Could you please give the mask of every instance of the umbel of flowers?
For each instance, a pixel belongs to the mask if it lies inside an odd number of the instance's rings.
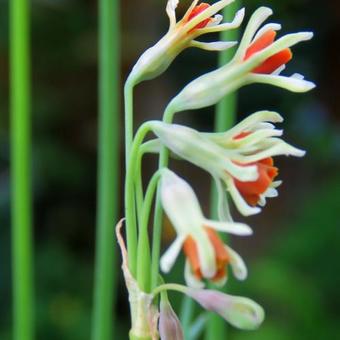
[[[168,31],[156,44],[145,51],[134,66],[125,85],[126,154],[127,162],[125,189],[125,220],[118,223],[116,233],[122,252],[123,262],[122,267],[129,296],[131,315],[130,339],[142,340],[149,339],[184,339],[180,322],[169,302],[168,291],[172,290],[185,294],[196,301],[204,309],[218,314],[236,328],[249,330],[258,328],[264,320],[264,309],[250,298],[229,295],[221,292],[205,288],[206,281],[220,287],[226,284],[230,270],[237,280],[247,279],[247,268],[241,256],[220,238],[220,233],[227,233],[242,237],[252,235],[252,230],[247,224],[235,222],[230,213],[228,196],[242,215],[247,216],[260,213],[269,198],[278,197],[279,170],[274,161],[275,156],[304,156],[305,152],[291,145],[282,139],[283,131],[276,128],[276,124],[284,122],[282,116],[276,112],[264,110],[254,113],[227,131],[220,133],[202,133],[191,127],[171,123],[175,113],[185,110],[192,110],[216,104],[225,96],[241,87],[255,83],[269,84],[295,92],[307,92],[316,86],[299,74],[288,76],[281,75],[293,55],[291,49],[295,44],[312,38],[312,32],[299,32],[276,37],[281,26],[275,23],[263,24],[272,13],[270,8],[261,7],[251,15],[232,60],[218,69],[202,75],[185,86],[167,105],[162,120],[144,122],[133,135],[133,89],[136,84],[154,78],[164,72],[181,51],[189,47],[196,47],[212,51],[219,51],[237,45],[235,41],[200,42],[196,39],[204,34],[239,28],[244,18],[245,9],[237,11],[232,22],[223,22],[223,17],[219,12],[234,0],[220,0],[211,5],[194,0],[180,20],[176,17],[177,0],[167,0],[166,11],[170,22]],[[215,181],[218,195],[218,219],[211,219],[203,214],[198,198],[190,184],[167,167],[169,156],[186,161],[208,172]],[[177,235],[166,251],[160,257],[160,242],[162,230],[159,206],[163,208]],[[159,168],[151,178],[145,189],[142,184],[142,157],[147,152],[160,154]],[[166,283],[162,273],[169,273],[181,251],[185,255],[184,276],[186,284]],[[150,217],[156,192],[155,222],[150,240],[149,235]],[[124,223],[126,234],[126,246],[121,230]],[[148,133],[152,133],[156,138],[144,141]]]

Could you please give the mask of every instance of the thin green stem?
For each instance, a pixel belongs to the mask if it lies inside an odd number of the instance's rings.
[[[158,190],[156,198],[155,210],[153,230],[152,247],[151,275],[151,287],[152,289],[156,287],[158,282],[159,268],[160,251],[161,245],[161,238],[163,214],[159,191]],[[159,160],[159,165],[158,169],[166,168],[168,164],[169,155],[169,151],[166,147],[162,146],[160,151]],[[163,121],[166,123],[170,123],[173,121],[174,113],[170,107],[167,107],[164,114]]]
[[[136,164],[135,185],[136,205],[137,211],[137,215],[140,217],[142,214],[144,197],[142,179],[142,160],[144,153],[140,151],[138,154],[138,158]]]
[[[150,256],[150,248],[148,230],[148,225],[150,213],[155,192],[156,192],[158,182],[161,174],[161,170],[158,170],[152,177],[149,183],[145,196],[140,222],[137,255],[137,280],[141,289],[145,292],[150,292],[150,263],[151,265]]]
[[[136,171],[136,165],[138,158],[139,148],[143,141],[146,135],[150,130],[150,126],[148,122],[146,122],[139,128],[133,141],[128,162],[128,166],[126,175],[125,186],[125,212],[127,231],[128,260],[130,272],[134,276],[136,275],[137,235],[137,230],[136,211],[135,207],[136,203],[135,198],[135,187],[134,187]]]
[[[155,297],[163,291],[168,290],[176,291],[181,293],[186,294],[188,291],[188,287],[187,287],[183,285],[173,283],[169,283],[167,284],[162,284],[158,286],[154,289],[152,291],[153,297]]]
[[[224,131],[232,127],[236,119],[236,113],[237,97],[235,93],[231,93],[224,98],[216,107],[215,122],[215,131],[218,132]],[[209,314],[206,330],[205,340],[216,340],[217,338],[226,339],[227,337],[227,326],[223,319],[214,314]],[[235,2],[225,8],[223,14],[226,21],[230,20],[233,14],[241,7],[241,0],[235,0]],[[213,182],[211,193],[211,213],[215,218],[217,215],[217,191]],[[232,49],[219,53],[219,66],[222,66],[232,59],[234,52]],[[230,31],[221,32],[221,40],[228,41],[237,40],[239,35],[238,30],[234,30]]]
[[[124,101],[125,115],[124,113],[125,121],[125,155],[126,169],[128,168],[128,164],[133,140],[133,91],[134,85],[131,80],[132,79],[128,78],[125,84],[124,89]]]
[[[94,305],[92,325],[92,340],[107,340],[112,338],[113,322],[113,308],[115,296],[117,276],[116,265],[116,243],[113,238],[114,232],[114,223],[118,220],[119,175],[118,171],[119,161],[119,80],[120,74],[119,45],[119,2],[115,0],[99,0],[99,112],[98,169],[97,218],[95,280],[94,285]]]
[[[30,340],[34,338],[34,328],[33,324],[34,314],[32,252],[33,254],[32,235],[32,199],[31,176],[31,153],[30,96],[30,21],[29,0],[11,0],[10,5],[10,49],[11,71],[10,75],[11,85],[11,188],[12,199],[11,206],[12,230],[12,271],[13,293],[13,339],[19,340],[23,339]]]

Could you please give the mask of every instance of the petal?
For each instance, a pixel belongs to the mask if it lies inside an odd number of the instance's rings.
[[[264,320],[264,311],[262,307],[252,300],[244,297],[234,296],[222,293],[222,292],[212,290],[196,289],[188,289],[186,293],[188,295],[194,299],[204,308],[210,311],[216,312],[218,314],[235,327],[242,329],[250,330],[257,329]]]
[[[193,190],[189,184],[170,170],[164,169],[162,175],[160,184],[161,200],[164,210],[175,228],[178,235],[189,235],[194,230],[198,228],[201,224],[203,217],[199,202]]]
[[[251,215],[258,214],[262,210],[258,207],[252,207],[248,205],[239,192],[236,187],[232,178],[231,177],[228,181],[227,186],[231,196],[232,197],[235,204],[241,214],[245,216],[249,216]]]
[[[197,15],[185,24],[185,30],[188,32],[194,28],[200,23],[206,19],[211,17],[217,13],[222,9],[231,3],[235,1],[236,0],[222,0],[217,2],[210,6],[199,14]],[[185,18],[181,19],[184,20],[184,19]]]
[[[223,15],[219,14],[216,14],[211,20],[205,27],[212,27],[218,25],[222,22],[223,18]]]
[[[234,160],[245,164],[250,163],[256,162],[260,160],[275,156],[282,155],[288,156],[303,157],[306,152],[297,148],[296,148],[280,139],[276,138],[272,138],[263,143],[262,146],[263,151],[256,153],[252,155],[246,156],[240,154],[234,156]]]
[[[253,232],[251,228],[247,225],[242,223],[232,222],[223,222],[206,219],[205,218],[204,225],[205,226],[210,227],[218,231],[224,232],[232,234],[241,236],[245,236],[252,235]]]
[[[175,12],[179,2],[179,0],[168,0],[166,8],[166,12],[169,18],[170,22],[170,31],[176,24],[176,12]]]
[[[258,31],[250,44],[251,44],[266,33],[266,32],[271,31],[276,31],[281,30],[282,26],[280,24],[274,23],[269,23],[265,25],[260,29]]]
[[[240,255],[231,248],[229,246],[225,245],[227,251],[230,258],[230,265],[231,265],[234,276],[239,280],[245,280],[247,276],[248,271],[246,266],[243,260]]]
[[[236,136],[245,131],[253,130],[259,123],[268,122],[275,123],[279,123],[283,122],[283,117],[278,113],[273,111],[269,111],[263,110],[265,111],[259,111],[250,115],[232,128],[226,132],[222,134],[223,138],[232,138]]]
[[[167,298],[161,298],[160,306],[159,323],[159,332],[161,340],[183,340],[184,336],[180,322],[177,316],[169,302]]]
[[[262,24],[273,12],[270,8],[266,7],[261,7],[255,11],[251,17],[246,28],[239,46],[238,50],[235,55],[234,60],[243,60],[247,49],[253,39],[254,36],[256,32]]]
[[[290,91],[300,93],[307,92],[311,90],[316,86],[313,82],[307,81],[300,77],[292,76],[291,77],[281,76],[273,74],[269,75],[261,74],[256,74],[252,73],[248,75],[249,83],[259,83],[272,85],[289,90]]]
[[[209,279],[213,277],[216,273],[216,265],[215,252],[207,234],[203,228],[201,230],[197,230],[194,234],[191,235],[194,239],[196,243],[200,265],[200,269],[203,277]]]
[[[174,242],[173,242],[162,256],[160,260],[160,266],[161,270],[165,273],[169,272],[173,266],[182,248],[184,242],[187,235],[182,234],[177,236]]]
[[[249,68],[251,71],[257,67],[270,58],[283,51],[299,43],[300,42],[310,40],[313,36],[313,32],[299,32],[297,33],[287,34],[268,46],[262,50],[254,54],[250,57],[243,63],[244,67]]]
[[[264,192],[265,197],[272,198],[278,197],[278,191],[274,188],[270,187],[270,189],[269,187],[265,193]]]
[[[241,181],[254,181],[258,179],[257,167],[253,165],[245,166],[241,166],[236,164],[228,158],[226,158],[224,164],[224,170],[235,178],[239,179]]]
[[[200,48],[201,49],[211,51],[222,51],[230,48],[236,45],[237,43],[236,41],[224,42],[225,41],[209,42],[201,42],[194,40],[192,40],[189,46],[192,47]]]
[[[186,284],[190,287],[195,288],[203,288],[204,286],[204,285],[203,281],[198,280],[191,270],[191,268],[190,264],[188,260],[186,260],[185,263],[184,275]]]
[[[208,33],[211,33],[224,31],[238,28],[242,23],[244,18],[245,13],[245,9],[243,8],[239,10],[238,10],[234,18],[231,22],[218,25],[210,25],[208,24],[207,26],[196,31],[196,34],[200,35]]]
[[[223,183],[217,176],[213,175],[212,175],[216,185],[217,191],[217,201],[218,199],[217,206],[217,212],[219,220],[223,221],[232,222],[233,222],[233,220],[230,213],[229,205],[226,188],[225,188]]]

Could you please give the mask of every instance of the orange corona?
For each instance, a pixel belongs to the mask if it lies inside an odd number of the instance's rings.
[[[230,261],[228,253],[224,245],[217,232],[211,228],[205,227],[205,230],[213,247],[215,252],[216,268],[216,272],[214,276],[210,281],[218,281],[224,278],[227,274],[227,266]],[[197,279],[201,280],[203,277],[200,266],[199,254],[198,253],[197,246],[193,238],[190,235],[185,241],[183,246],[183,250],[190,263],[192,270],[194,274]]]
[[[289,62],[292,58],[292,54],[291,49],[287,48],[275,54],[266,60],[260,65],[255,68],[252,72],[256,73],[265,74],[271,74],[282,66]],[[272,44],[274,41],[277,33],[273,30],[269,30],[262,35],[257,39],[248,47],[244,60],[246,60],[256,53],[261,51]]]

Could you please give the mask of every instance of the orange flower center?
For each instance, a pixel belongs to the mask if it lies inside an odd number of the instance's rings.
[[[229,256],[225,248],[224,244],[220,238],[217,232],[211,228],[205,226],[205,231],[207,232],[209,239],[213,247],[215,252],[216,266],[216,272],[215,276],[210,280],[217,281],[225,277],[227,273],[226,266],[229,262]],[[185,241],[183,246],[183,250],[190,263],[193,272],[197,279],[201,280],[203,277],[201,270],[197,246],[195,241],[190,235]]]
[[[253,206],[257,205],[260,199],[260,195],[264,193],[269,187],[275,178],[278,174],[278,168],[274,167],[274,163],[273,158],[269,157],[253,163],[249,163],[245,164],[237,163],[238,165],[243,166],[256,165],[258,170],[259,177],[256,181],[248,182],[242,182],[234,178],[234,182],[236,187],[247,203]],[[235,140],[244,138],[251,134],[251,132],[244,131],[232,138]]]
[[[287,48],[270,57],[264,61],[261,65],[257,66],[252,72],[256,73],[265,74],[271,74],[280,67],[288,62],[292,59],[292,54],[291,49]],[[270,45],[274,42],[277,33],[273,30],[269,30],[262,35],[251,44],[248,48],[246,52],[244,60],[246,60],[256,53],[261,51]]]
[[[234,178],[234,182],[236,187],[248,204],[254,206],[258,203],[260,199],[260,195],[264,193],[270,186],[274,179],[278,174],[278,168],[274,167],[274,163],[273,158],[269,157],[253,163],[243,164],[238,164],[242,166],[256,165],[258,170],[259,177],[256,181],[248,182],[242,182]]]
[[[201,3],[193,8],[189,15],[187,19],[187,23],[188,22],[205,10],[209,7],[210,7],[210,5],[206,3]],[[190,32],[196,29],[204,28],[212,19],[213,18],[207,18],[195,26]]]

